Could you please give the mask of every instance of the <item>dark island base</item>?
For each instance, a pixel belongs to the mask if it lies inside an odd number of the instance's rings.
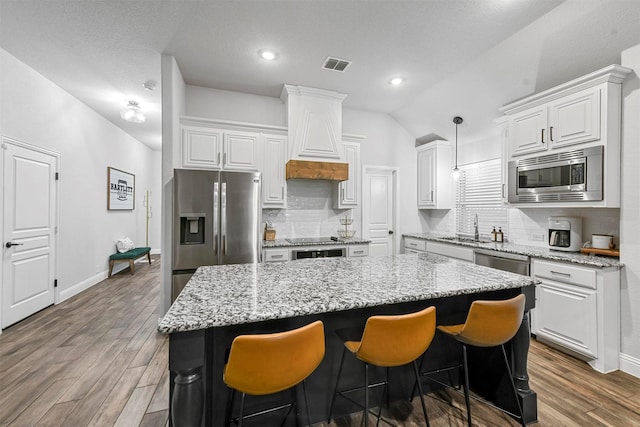
[[[524,292],[527,297],[526,313],[519,333],[506,348],[513,361],[513,371],[527,423],[537,421],[537,400],[535,392],[529,389],[526,367],[529,344],[528,312],[533,306],[533,287],[522,288],[464,295],[426,301],[405,303],[240,325],[188,332],[170,334],[169,367],[171,374],[170,400],[172,426],[223,426],[228,389],[221,380],[226,351],[235,337],[242,334],[278,332],[295,328],[319,319],[324,322],[326,338],[326,355],[319,367],[306,381],[312,423],[326,421],[343,346],[332,331],[349,327],[363,328],[368,317],[377,314],[396,314],[412,312],[432,305],[436,306],[438,324],[463,323],[473,299],[507,299]],[[503,409],[518,413],[499,353],[493,349],[472,349],[469,354],[471,389]],[[423,358],[422,371],[456,365],[460,361],[461,347],[449,338],[438,333]],[[410,365],[404,367],[392,368],[390,372],[390,401],[409,399],[414,383],[414,376]],[[364,380],[364,364],[352,357],[347,357],[340,382],[340,389],[361,385]],[[255,398],[248,396],[245,405],[245,414],[290,400],[290,392]],[[344,399],[338,398],[334,410],[334,418],[361,411],[358,407]],[[280,422],[282,414],[272,414],[272,419],[261,417],[257,425],[269,425]],[[426,393],[443,388],[436,383],[423,378],[422,384]],[[372,381],[384,378],[384,369],[373,368],[371,372]],[[438,380],[458,382],[458,375],[439,374]],[[372,406],[377,406],[382,390],[372,394]],[[300,389],[298,396],[301,412],[304,416],[302,393]],[[290,415],[288,425],[295,425],[294,417]],[[356,392],[353,397],[364,396]]]

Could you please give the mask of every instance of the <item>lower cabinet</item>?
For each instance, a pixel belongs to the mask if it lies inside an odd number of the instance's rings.
[[[619,296],[620,290],[619,268],[605,269],[594,268],[544,260],[532,259],[532,275],[542,282],[536,286],[536,307],[531,313],[532,332],[541,340],[588,361],[593,368],[601,372],[610,372],[619,368]]]
[[[430,241],[428,241],[426,245],[426,252],[433,253],[470,262],[474,262],[474,253],[473,248],[465,247],[453,244],[449,244]]]
[[[421,253],[426,252],[426,240],[418,239],[417,238],[405,237],[404,240],[404,253]]]
[[[263,262],[275,262],[290,261],[290,250],[287,248],[272,248],[268,249],[263,249]]]

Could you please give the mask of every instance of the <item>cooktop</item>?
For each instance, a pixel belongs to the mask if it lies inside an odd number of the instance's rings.
[[[285,238],[286,241],[293,244],[308,243],[329,243],[335,241],[339,241],[338,237],[303,237],[301,238]]]

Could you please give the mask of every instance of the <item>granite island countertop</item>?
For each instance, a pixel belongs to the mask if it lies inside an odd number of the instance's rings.
[[[347,245],[359,245],[368,244],[372,242],[369,240],[363,240],[355,238],[350,239],[339,239],[335,241],[319,242],[314,242],[292,243],[284,239],[278,239],[270,241],[263,240],[262,247],[263,249],[270,248],[295,247],[306,246],[332,246],[336,245],[340,246]]]
[[[475,242],[467,240],[456,240],[454,236],[435,233],[405,233],[402,237],[409,237],[418,239],[469,247],[493,250],[508,253],[530,256],[530,257],[583,265],[592,267],[607,268],[611,267],[620,268],[624,266],[618,258],[586,255],[578,252],[567,252],[551,250],[545,247],[541,247],[509,243],[483,242]]]
[[[329,258],[287,262],[207,266],[199,267],[159,324],[158,331],[162,333],[173,333],[271,320],[399,303],[530,286],[540,283],[535,279],[433,254],[403,254],[389,257]]]

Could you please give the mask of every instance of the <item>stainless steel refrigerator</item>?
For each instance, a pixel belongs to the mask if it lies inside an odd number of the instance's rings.
[[[235,172],[174,169],[173,247],[172,260],[172,303],[198,267],[206,265],[234,264],[259,262],[261,258],[262,232],[261,221],[261,177],[259,172]]]

